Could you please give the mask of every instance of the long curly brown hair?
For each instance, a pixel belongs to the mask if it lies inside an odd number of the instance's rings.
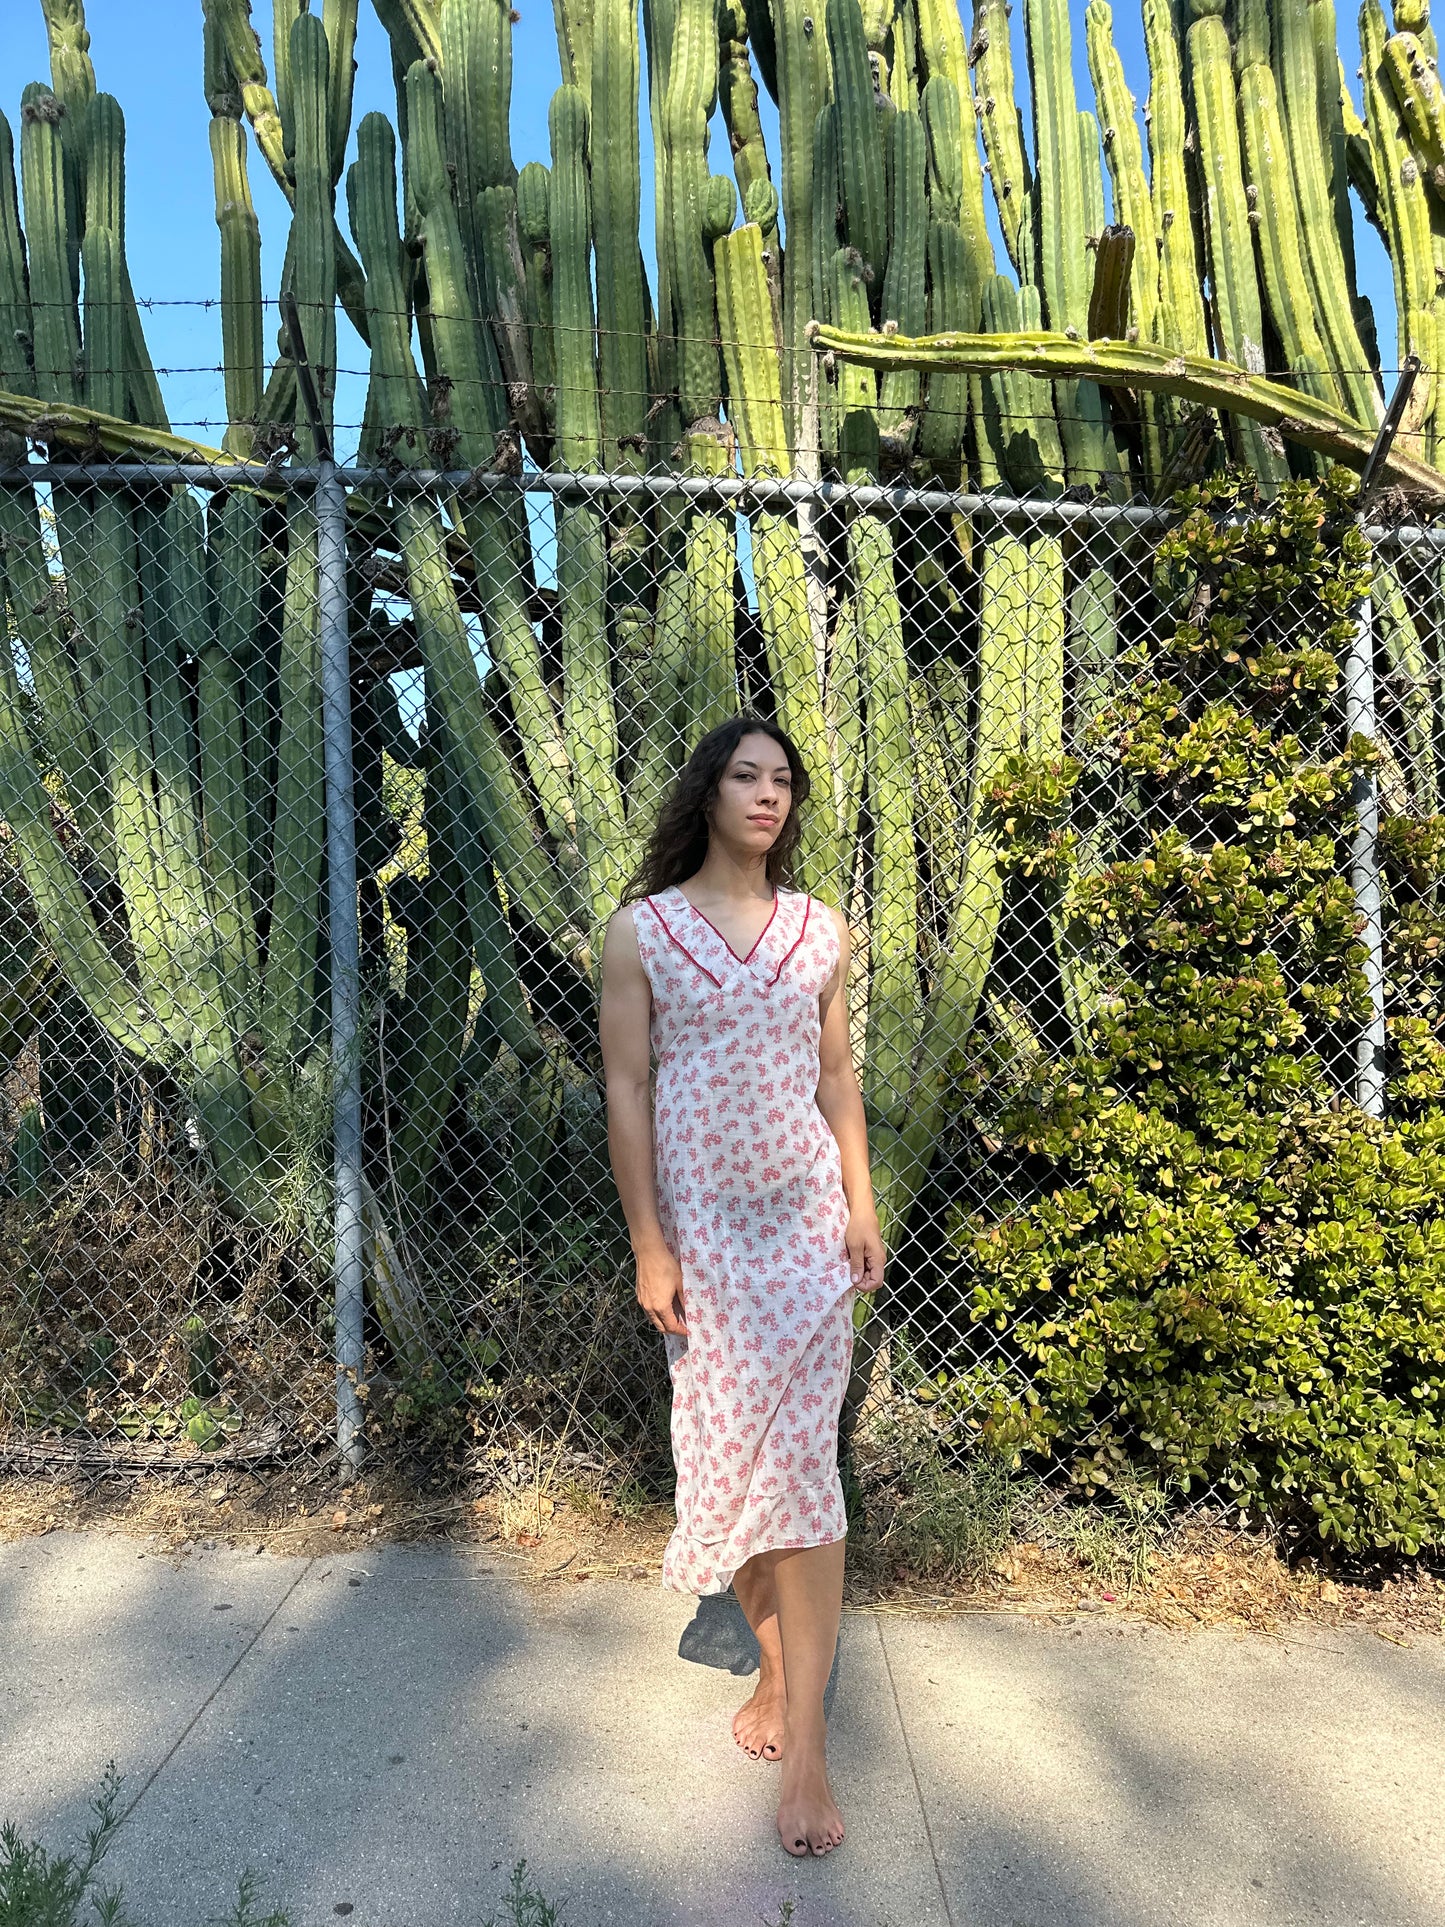
[[[786,755],[792,779],[790,805],[779,834],[766,856],[766,873],[774,888],[792,886],[792,862],[801,834],[800,812],[810,793],[810,779],[795,744],[775,722],[746,710],[713,728],[699,740],[664,801],[638,867],[623,888],[623,903],[658,893],[695,875],[706,857],[710,835],[708,813],[718,793],[721,778],[742,737],[760,732],[775,741]]]

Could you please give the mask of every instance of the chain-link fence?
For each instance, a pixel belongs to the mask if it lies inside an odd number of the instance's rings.
[[[1087,1487],[1142,1459],[1192,1492],[1253,1502],[1202,1425],[1238,1296],[1216,1248],[1234,1203],[1252,1226],[1291,1218],[1292,1125],[1260,1151],[1249,1121],[1327,1111],[1369,1140],[1372,1119],[1430,1109],[1440,980],[1434,919],[1445,547],[1428,528],[1374,528],[1374,567],[1354,509],[1318,496],[1267,509],[1225,491],[1189,510],[688,476],[34,465],[0,484],[6,649],[0,659],[0,1452],[10,1466],[272,1463],[339,1451],[343,1468],[423,1447],[470,1466],[522,1435],[564,1441],[575,1463],[666,1485],[668,1384],[661,1342],[642,1317],[609,1163],[596,1016],[601,939],[672,779],[705,729],[746,706],[777,718],[797,741],[812,782],[795,882],[846,913],[853,933],[852,1028],[890,1265],[883,1291],[860,1302],[845,1435],[858,1455],[1002,1446]],[[1170,1418],[1194,1401],[1197,1423],[1186,1444]],[[1132,1346],[1150,1385],[1120,1378]]]

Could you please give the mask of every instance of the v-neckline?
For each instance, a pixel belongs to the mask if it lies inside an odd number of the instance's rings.
[[[678,884],[673,889],[688,909],[708,927],[723,945],[735,962],[744,967],[751,963],[777,915],[781,900],[781,892],[775,884],[772,908],[768,918],[750,950],[745,957],[738,955],[724,935],[686,895]]]

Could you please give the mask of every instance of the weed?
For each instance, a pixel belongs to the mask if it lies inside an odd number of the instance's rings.
[[[0,1825],[0,1927],[137,1927],[133,1917],[124,1911],[120,1889],[103,1886],[97,1872],[125,1815],[116,1809],[122,1780],[113,1760],[107,1766],[99,1796],[91,1804],[97,1821],[87,1831],[84,1853],[52,1857],[40,1844],[23,1840],[13,1821]],[[291,1927],[291,1917],[283,1910],[259,1912],[260,1877],[248,1869],[240,1878],[232,1910],[215,1920],[215,1927]],[[550,1927],[550,1916],[537,1918],[536,1927]]]

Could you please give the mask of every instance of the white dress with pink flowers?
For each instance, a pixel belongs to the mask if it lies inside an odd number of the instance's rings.
[[[654,1107],[655,1177],[663,1237],[680,1262],[686,1336],[664,1334],[672,1386],[671,1441],[677,1473],[677,1525],[663,1557],[662,1587],[699,1596],[722,1593],[748,1558],[761,1551],[829,1543],[846,1536],[847,1521],[837,1461],[838,1419],[852,1361],[854,1289],[845,1242],[848,1213],[837,1142],[816,1103],[820,1031],[818,998],[838,963],[840,938],[823,905],[800,890],[779,889],[769,921],[744,959],[674,885],[634,905],[634,926],[652,994],[651,1038],[657,1065]]]

